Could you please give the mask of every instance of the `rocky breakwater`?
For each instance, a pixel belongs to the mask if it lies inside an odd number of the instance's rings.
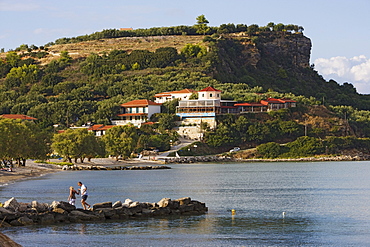
[[[62,201],[55,201],[50,204],[34,201],[30,203],[24,203],[18,202],[14,197],[4,203],[3,207],[0,207],[0,226],[4,227],[32,225],[48,225],[62,223],[100,222],[111,220],[117,220],[141,217],[146,217],[182,215],[198,215],[206,213],[208,209],[204,203],[193,200],[189,197],[185,197],[180,199],[172,200],[169,198],[164,198],[157,203],[139,202],[134,202],[127,198],[124,203],[118,201],[114,203],[110,202],[106,202],[94,204],[90,210],[79,209],[69,203]]]
[[[171,167],[165,166],[115,166],[111,167],[92,165],[84,165],[77,166],[79,165],[74,165],[70,166],[66,165],[62,167],[62,170],[150,170],[167,169],[171,169]]]
[[[226,156],[194,156],[192,157],[183,157],[169,158],[164,160],[164,161],[166,164],[175,163],[196,163],[201,162],[199,163],[208,162],[229,162],[234,161],[234,158]]]

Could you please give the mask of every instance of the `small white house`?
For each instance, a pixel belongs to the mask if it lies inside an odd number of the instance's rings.
[[[122,104],[121,105],[121,113],[117,115],[118,119],[114,120],[112,120],[112,124],[117,125],[125,125],[130,123],[134,125],[135,126],[140,127],[142,123],[143,123],[147,122],[154,113],[160,113],[161,111],[161,103],[156,103],[152,101],[148,100],[135,100]]]
[[[155,101],[157,103],[163,103],[167,101],[175,99],[184,100],[189,100],[190,96],[197,91],[190,89],[184,89],[179,91],[165,92],[159,93],[154,96],[156,98]]]

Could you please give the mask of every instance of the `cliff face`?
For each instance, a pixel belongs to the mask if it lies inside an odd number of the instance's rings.
[[[310,39],[306,37],[302,34],[292,34],[284,32],[285,33],[263,33],[259,35],[257,42],[257,46],[262,56],[268,58],[277,62],[282,62],[296,66],[304,68],[309,67],[310,56],[312,44]]]
[[[258,34],[258,36],[251,36],[242,33],[229,35],[230,39],[227,41],[221,42],[221,51],[223,50],[229,53],[235,51],[235,48],[228,50],[224,45],[234,47],[238,45],[231,43],[238,43],[240,46],[240,53],[235,54],[239,59],[243,60],[244,65],[248,66],[249,65],[256,66],[261,59],[266,59],[271,60],[280,65],[291,66],[295,66],[304,68],[309,67],[309,63],[312,45],[311,40],[300,33],[296,34],[292,34],[287,32],[263,32]]]
[[[312,69],[308,69],[312,44],[310,39],[300,33],[294,34],[286,32],[263,32],[254,36],[250,36],[242,33],[230,35],[224,39],[217,42],[217,54],[218,58],[212,76],[222,82],[226,82],[245,83],[251,86],[262,86],[265,90],[270,88],[279,92],[290,92],[312,96],[323,83],[323,79],[318,76]]]

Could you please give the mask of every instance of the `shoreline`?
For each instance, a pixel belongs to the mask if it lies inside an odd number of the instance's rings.
[[[14,167],[12,172],[6,171],[0,171],[0,187],[9,185],[16,182],[39,177],[52,173],[63,171],[61,166],[52,164],[36,163],[31,160],[27,160],[26,166],[18,167]],[[257,162],[313,162],[338,161],[369,161],[368,157],[351,156],[347,155],[341,155],[343,156],[325,157],[311,157],[291,159],[240,159],[236,158],[227,161],[229,162],[236,163],[244,162],[246,163]],[[122,160],[118,161],[108,158],[95,158],[90,162],[80,163],[76,163],[77,166],[101,166],[106,167],[129,166],[142,166],[144,165],[149,166],[155,164],[163,164],[163,162],[158,160]],[[182,162],[177,162],[174,160],[169,159],[167,164],[189,163],[185,161],[192,163],[217,162],[216,160],[208,160],[208,162],[200,158],[199,159],[192,157],[181,157]]]
[[[61,172],[63,167],[59,165],[42,163],[36,163],[31,160],[26,160],[26,166],[14,167],[12,172],[6,171],[0,171],[0,187],[9,185],[19,181],[22,181],[39,177],[52,173]],[[76,163],[77,166],[97,166],[110,167],[123,166],[144,165],[148,165],[159,164],[159,161],[143,160],[132,160],[118,161],[108,158],[97,158],[92,160],[92,162]],[[57,162],[59,160],[52,160]]]

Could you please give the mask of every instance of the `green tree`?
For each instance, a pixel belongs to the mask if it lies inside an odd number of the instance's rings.
[[[61,133],[55,134],[53,138],[52,148],[53,148],[55,152],[62,156],[70,162],[74,159],[76,163],[79,158],[83,164],[85,158],[90,158],[98,156],[104,154],[101,143],[99,143],[93,133],[89,133],[86,129],[69,129]]]
[[[192,44],[188,43],[190,44],[186,44],[181,50],[181,54],[188,58],[192,58],[197,57],[199,58],[202,57],[207,54],[206,48],[202,46],[195,44],[197,45]]]
[[[210,31],[210,29],[207,24],[210,22],[206,19],[205,15],[201,15],[196,18],[197,22],[195,26],[196,30],[196,31],[198,34],[202,34],[204,35]]]
[[[264,158],[277,158],[281,153],[281,148],[280,144],[274,142],[270,142],[268,143],[259,145],[257,148],[258,153]]]
[[[19,80],[20,83],[25,85],[30,84],[37,82],[39,78],[40,72],[37,66],[35,65],[28,65],[24,64],[24,65],[20,67],[12,68],[6,77],[6,80]]]
[[[40,129],[37,125],[32,122],[22,122],[18,120],[2,119],[0,121],[0,159],[9,161],[16,160],[18,164],[22,165],[26,165],[26,159],[30,158],[34,159],[41,158],[45,158],[49,150],[47,143],[49,143],[49,135],[44,131]]]
[[[137,145],[138,136],[136,127],[132,125],[125,125],[121,126],[117,126],[107,130],[106,134],[102,137],[106,147],[107,154],[111,155],[117,159],[118,161],[119,157],[125,158],[130,157],[131,154],[135,149]]]
[[[131,68],[133,69],[131,70],[140,70],[141,67],[139,63],[137,63],[137,62],[133,64]]]

